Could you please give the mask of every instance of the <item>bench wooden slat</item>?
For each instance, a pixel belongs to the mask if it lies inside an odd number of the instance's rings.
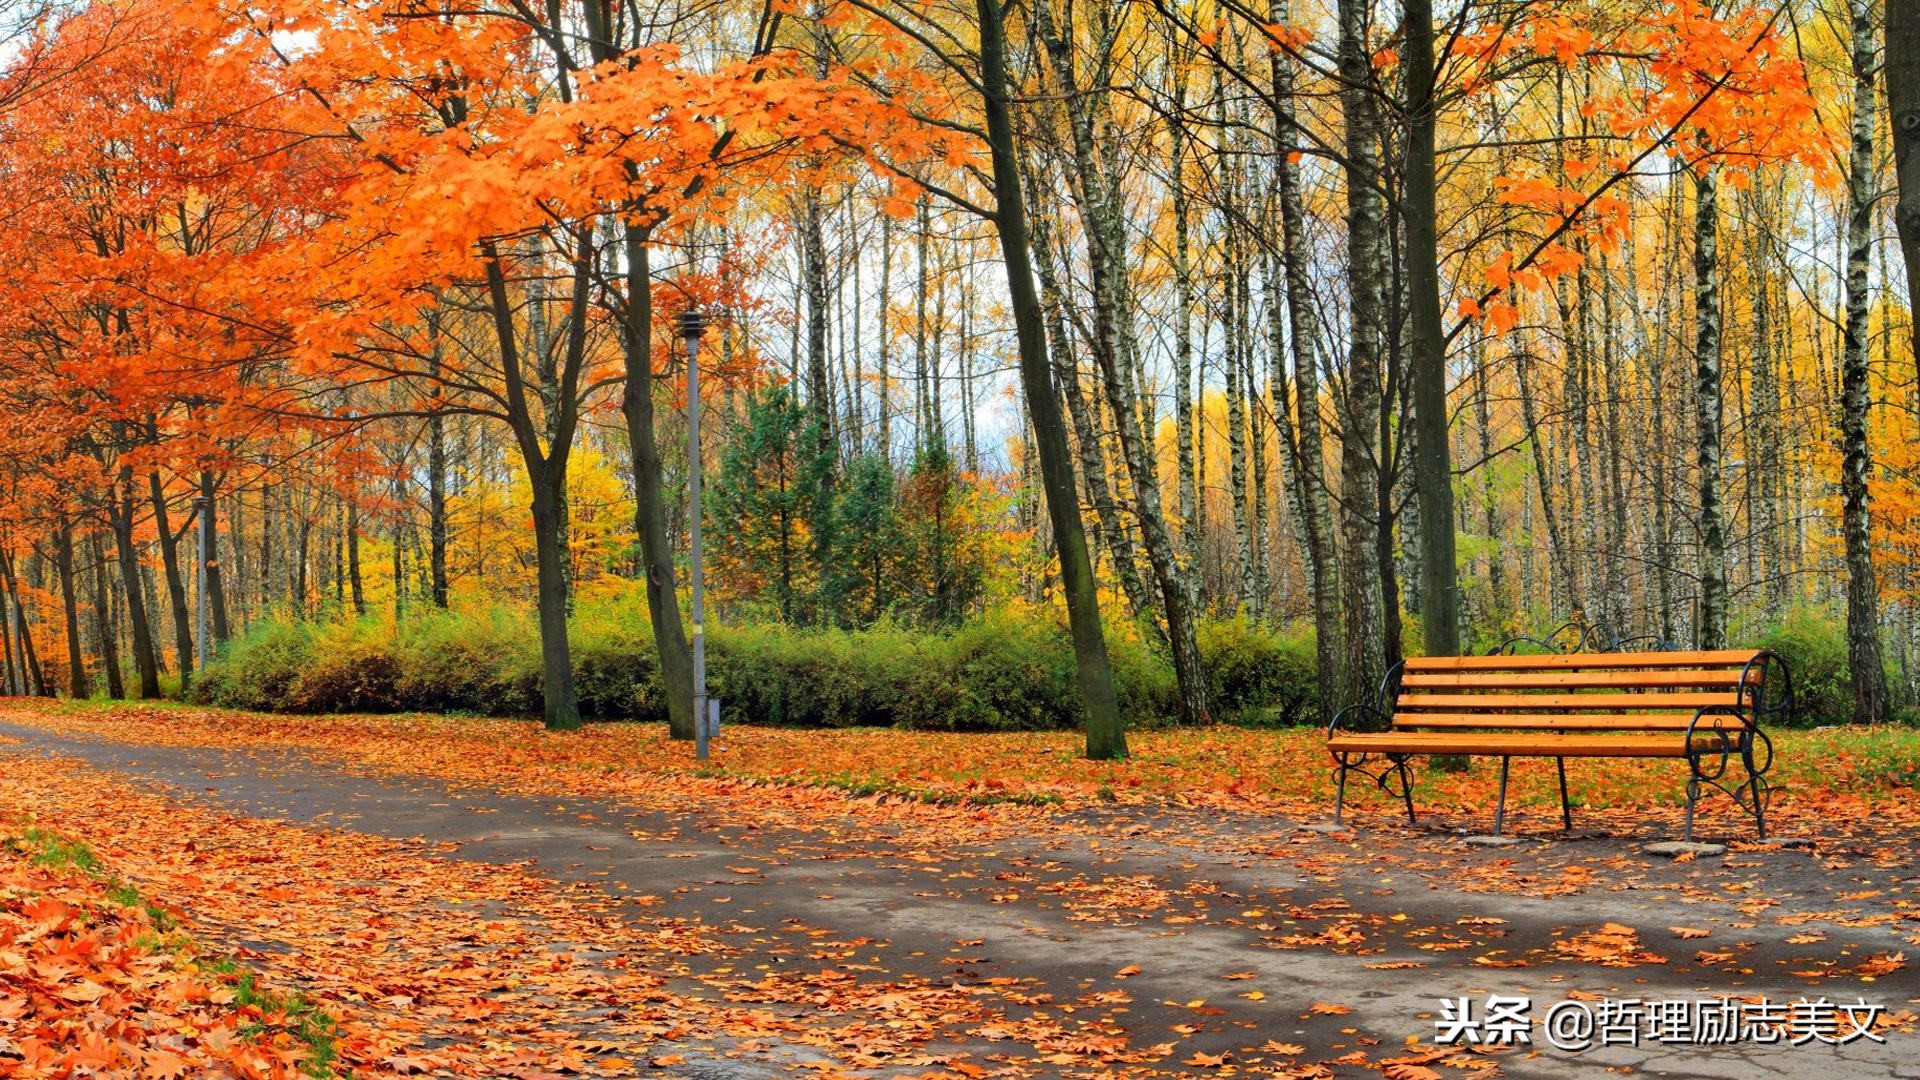
[[[1649,671],[1627,670],[1590,671],[1416,673],[1403,675],[1401,686],[1405,689],[1450,688],[1483,689],[1528,689],[1730,687],[1739,685],[1742,673],[1736,669],[1693,669],[1676,671]]]
[[[1329,750],[1355,752],[1439,754],[1454,753],[1500,756],[1597,757],[1685,757],[1689,740],[1680,735],[1651,735],[1637,736],[1574,734],[1422,732],[1395,732],[1383,733],[1339,733],[1328,741]],[[1704,748],[1718,747],[1719,738],[1697,739],[1693,740]]]
[[[1395,728],[1448,730],[1469,729],[1623,731],[1685,731],[1694,719],[1694,712],[1674,713],[1592,714],[1396,713],[1392,720]],[[1743,725],[1737,717],[1710,715],[1700,720],[1699,730],[1711,730],[1717,727],[1737,729]]]
[[[1402,693],[1397,700],[1396,710],[1425,709],[1456,711],[1474,710],[1535,711],[1546,709],[1563,709],[1577,711],[1655,711],[1694,710],[1707,705],[1735,705],[1739,703],[1739,695],[1732,692],[1679,692],[1675,693],[1475,694],[1433,693]]]
[[[1743,667],[1757,655],[1757,650],[1716,650],[1712,651],[1448,657],[1416,657],[1405,660],[1407,672],[1448,672],[1643,668],[1660,669],[1707,667]]]

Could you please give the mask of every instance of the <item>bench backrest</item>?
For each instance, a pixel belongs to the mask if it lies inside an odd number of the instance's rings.
[[[1762,652],[1751,650],[1408,658],[1399,680],[1392,718],[1395,728],[1433,730],[1493,730],[1685,732],[1702,706],[1737,706],[1751,703],[1758,692],[1760,678],[1767,665],[1754,662]],[[1737,728],[1741,722],[1730,714],[1722,719],[1702,718],[1701,729],[1721,725]]]

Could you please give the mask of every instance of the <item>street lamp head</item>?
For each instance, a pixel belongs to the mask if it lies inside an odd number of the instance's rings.
[[[685,341],[690,352],[703,336],[708,324],[707,316],[697,308],[690,307],[679,314],[677,322],[680,337]]]

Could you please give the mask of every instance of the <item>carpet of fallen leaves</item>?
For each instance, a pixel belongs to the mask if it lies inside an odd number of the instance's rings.
[[[696,956],[709,972],[734,950],[716,929],[679,920],[636,921],[615,912],[624,902],[587,886],[564,886],[522,868],[441,859],[431,846],[212,812],[65,761],[16,755],[0,775],[0,812],[31,823],[34,808],[55,808],[63,827],[90,839],[102,862],[165,903],[194,938],[230,943],[234,958],[290,982],[334,1019],[331,1042],[341,1075],[427,1074],[556,1080],[569,1075],[625,1076],[650,1066],[669,1070],[697,1047],[717,1058],[753,1051],[765,1040],[817,1050],[822,1073],[841,1074],[830,1062],[870,1060],[935,1068],[942,1060],[910,1051],[945,1025],[998,1019],[989,994],[958,987],[826,985],[813,975],[768,973],[748,992],[688,995],[673,988]],[[74,1018],[57,1052],[103,1055],[88,1069],[30,1069],[21,1063],[49,1052],[18,1036],[0,1044],[0,1076],[154,1076],[131,1046],[224,1052],[223,1067],[245,1077],[298,1076],[299,1050],[237,1038],[225,1014],[207,1004],[172,1020],[150,1002],[129,1004],[107,994],[130,980],[154,984],[160,998],[213,1001],[222,991],[130,945],[148,926],[135,911],[120,910],[77,938],[93,953],[15,957],[21,938],[44,941],[48,926],[76,925],[87,902],[51,896],[44,885],[88,886],[25,871],[14,887],[24,891],[13,945],[0,928],[0,971],[46,963],[79,965],[61,984]],[[227,1075],[198,1065],[172,1076]],[[810,1016],[806,1007],[832,998],[833,1008]],[[20,1006],[0,1001],[0,1020]]]
[[[27,1077],[261,1078],[316,1074],[326,1067],[328,1051],[295,1035],[303,1017],[324,1045],[327,1025],[299,999],[260,987],[256,977],[223,958],[205,956],[166,909],[142,900],[135,889],[72,862],[74,852],[91,861],[90,853],[65,838],[14,822],[0,822],[0,1075]]]
[[[357,770],[419,774],[535,795],[578,792],[587,776],[594,790],[621,797],[650,791],[661,776],[700,776],[735,785],[798,785],[933,803],[1057,805],[1167,804],[1306,816],[1326,812],[1334,794],[1321,730],[1148,730],[1130,734],[1133,757],[1121,763],[1084,760],[1077,733],[935,733],[881,729],[811,730],[728,727],[708,764],[694,762],[690,744],[669,740],[660,724],[603,724],[556,734],[528,721],[438,716],[287,716],[180,707],[82,703],[24,705],[38,726],[132,742],[237,748],[294,746],[335,755]],[[1818,823],[1864,819],[1920,825],[1920,728],[1882,727],[1776,732],[1770,818],[1779,833]],[[1684,796],[1685,765],[1675,760],[1569,759],[1566,767],[1580,825],[1607,828],[1640,825],[1669,830],[1677,825]],[[1497,769],[1480,767],[1454,774],[1417,767],[1416,809],[1484,817],[1492,804]],[[1522,761],[1513,768],[1510,807],[1558,810],[1553,769],[1544,762]],[[1398,806],[1363,783],[1351,796],[1360,812],[1398,813]],[[1702,813],[1731,817],[1726,801],[1709,795]]]
[[[935,876],[919,897],[983,891],[993,904],[1059,905],[1069,921],[1181,933],[1202,924],[1252,936],[1261,948],[1353,955],[1365,970],[1415,975],[1450,954],[1485,969],[1574,962],[1594,969],[1654,967],[1735,984],[1760,964],[1742,940],[1714,941],[1712,926],[1751,930],[1761,918],[1792,926],[1808,953],[1765,962],[1799,980],[1904,978],[1914,901],[1863,887],[1855,863],[1886,873],[1911,857],[1883,841],[1920,824],[1912,783],[1920,742],[1910,730],[1787,733],[1780,740],[1778,828],[1877,838],[1818,856],[1832,891],[1829,910],[1784,910],[1741,877],[1778,844],[1735,844],[1722,872],[1673,878],[1637,856],[1557,845],[1545,860],[1476,855],[1400,828],[1376,792],[1363,825],[1398,845],[1392,866],[1462,890],[1543,898],[1658,887],[1695,908],[1688,925],[1665,928],[1575,922],[1522,946],[1499,916],[1410,916],[1342,893],[1383,868],[1377,844],[1259,824],[1265,815],[1324,816],[1328,790],[1318,732],[1141,732],[1129,763],[1081,762],[1072,736],[734,729],[706,767],[653,725],[607,725],[556,735],[525,722],[429,717],[285,717],[162,706],[6,704],[0,718],[83,738],[244,751],[298,748],[355,773],[434,776],[458,788],[601,798],[639,806],[750,808],[755,827],[886,826],[884,860]],[[1155,1076],[1213,1073],[1323,1078],[1342,1065],[1423,1078],[1437,1065],[1493,1076],[1494,1059],[1417,1046],[1368,1054],[1369,1038],[1312,1047],[1272,1040],[1227,1051],[1128,1038],[1132,964],[1060,1007],[1022,979],[899,978],[859,963],[873,943],[794,925],[816,964],[767,964],[767,938],[691,919],[646,916],[646,900],[552,878],[533,867],[460,861],[439,845],[234,816],[59,760],[9,753],[0,776],[0,812],[87,838],[107,866],[180,918],[184,931],[320,1005],[334,1021],[329,1045],[343,1074],[484,1076],[671,1075],[690,1058],[716,1064],[777,1046],[828,1076]],[[1169,840],[1148,823],[1102,832],[1081,812],[1112,804],[1246,811],[1239,826],[1191,843],[1293,867],[1318,885],[1296,892],[1231,887],[1185,875],[1105,872],[1106,844]],[[1682,772],[1675,763],[1569,762],[1581,824],[1670,829]],[[302,1051],[255,1016],[223,1043],[236,1076],[292,1075]],[[1087,861],[998,856],[991,876],[946,861],[944,848],[1017,836],[1084,845]],[[1492,770],[1427,776],[1418,794],[1424,809],[1485,817]],[[1515,786],[1523,824],[1558,826],[1550,772]],[[1157,1003],[1196,1018],[1165,1030],[1185,1040],[1222,1012],[1196,999]],[[1825,927],[1884,934],[1885,947],[1822,949]],[[1267,997],[1250,969],[1221,974],[1248,1003]],[[206,1039],[159,1043],[125,1028],[121,1041],[186,1054]],[[1037,1051],[983,1056],[956,1048],[968,1041]],[[1335,1019],[1349,1007],[1321,1001],[1302,1014]],[[23,1054],[0,1043],[0,1077]],[[956,939],[956,965],[982,942]],[[757,866],[728,865],[751,886]],[[1746,831],[1723,807],[1716,825]],[[138,928],[144,908],[116,915]],[[195,1065],[179,1075],[221,1075]]]

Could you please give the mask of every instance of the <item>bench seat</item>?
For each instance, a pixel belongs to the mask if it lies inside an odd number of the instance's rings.
[[[1390,790],[1395,781],[1413,819],[1409,759],[1420,754],[1500,757],[1501,773],[1495,832],[1501,832],[1510,758],[1554,758],[1558,762],[1564,822],[1571,829],[1571,808],[1566,786],[1564,758],[1681,759],[1689,763],[1687,831],[1691,836],[1693,805],[1703,785],[1718,787],[1740,801],[1744,794],[1764,838],[1762,774],[1771,762],[1771,747],[1759,724],[1790,707],[1791,681],[1784,663],[1768,650],[1730,650],[1411,658],[1398,665],[1382,689],[1380,706],[1352,705],[1329,723],[1327,748],[1335,760],[1339,782],[1335,816],[1339,821],[1347,772],[1362,771]],[[1738,755],[1749,773],[1736,792],[1721,785],[1729,760]]]
[[[1601,734],[1542,734],[1530,732],[1398,732],[1339,734],[1327,742],[1330,750],[1369,753],[1454,754],[1487,756],[1660,758],[1687,756],[1688,740],[1684,734],[1629,736]],[[1695,736],[1693,740],[1704,751],[1718,746],[1719,738]]]

